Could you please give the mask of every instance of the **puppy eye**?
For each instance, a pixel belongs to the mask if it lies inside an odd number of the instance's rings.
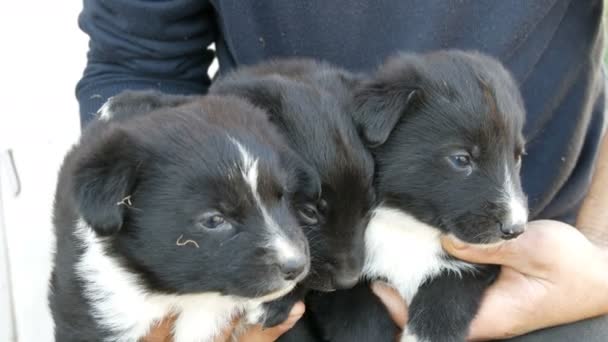
[[[227,226],[229,226],[229,224],[222,215],[218,214],[206,214],[208,215],[203,215],[199,220],[197,224],[200,227],[206,229],[214,229],[223,228]]]
[[[299,215],[303,222],[308,225],[314,225],[318,223],[318,215],[317,210],[315,206],[310,204],[306,204],[298,210]]]
[[[451,165],[458,171],[469,171],[472,165],[471,158],[468,154],[464,154],[460,153],[461,154],[457,154],[449,156],[448,159]]]

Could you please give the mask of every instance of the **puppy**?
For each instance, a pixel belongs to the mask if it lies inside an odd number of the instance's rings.
[[[104,108],[103,115],[84,132],[79,142],[68,154],[60,172],[54,207],[54,222],[57,241],[49,300],[55,324],[55,340],[60,341],[138,341],[158,322],[167,316],[176,315],[173,336],[175,342],[210,341],[239,313],[255,315],[261,304],[285,295],[307,274],[310,264],[308,244],[297,220],[292,199],[302,188],[305,196],[316,196],[321,188],[316,174],[291,152],[260,110],[237,98],[212,96],[190,99],[167,107],[160,105],[152,112],[127,106],[140,95],[131,93],[114,99]],[[112,108],[120,110],[113,119]],[[143,97],[155,97],[149,93]]]
[[[441,247],[439,237],[449,233],[468,243],[491,244],[514,238],[524,232],[528,216],[527,200],[521,188],[519,172],[524,148],[522,129],[524,121],[524,107],[518,88],[510,75],[497,60],[477,53],[450,50],[424,54],[403,54],[387,62],[369,80],[362,83],[355,93],[353,114],[367,143],[372,146],[376,164],[376,184],[380,205],[375,209],[365,235],[366,249],[365,276],[369,279],[384,279],[397,289],[409,304],[409,322],[403,333],[402,341],[464,341],[471,321],[477,311],[482,294],[495,278],[499,269],[494,266],[475,265],[456,260],[445,254]],[[381,305],[366,286],[362,285],[352,290],[323,297],[311,306],[324,339],[334,341],[393,341],[396,333]]]
[[[288,296],[267,306],[265,326],[273,326],[283,321],[294,303],[303,297],[307,290],[329,291],[351,287],[357,283],[364,263],[364,234],[374,202],[373,180],[374,164],[370,153],[361,141],[351,116],[346,110],[351,96],[351,87],[357,83],[357,76],[327,64],[305,59],[288,59],[273,61],[240,69],[216,81],[209,93],[236,95],[246,99],[268,112],[270,120],[279,130],[292,148],[319,174],[322,186],[321,197],[316,204],[301,208],[300,216],[311,247],[311,272],[298,289]]]

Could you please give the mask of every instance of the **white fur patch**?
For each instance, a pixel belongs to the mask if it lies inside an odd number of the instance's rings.
[[[528,219],[528,212],[521,199],[511,198],[509,202],[510,218],[510,222],[514,225],[518,225],[527,223]]]
[[[283,231],[268,212],[268,211],[261,199],[257,189],[258,181],[258,159],[253,157],[251,153],[237,140],[233,137],[229,137],[232,142],[236,145],[242,159],[241,172],[243,177],[250,188],[250,190],[263,217],[268,234],[272,238],[268,245],[276,250],[280,258],[288,258],[301,253],[297,247],[293,245],[285,235]]]
[[[273,240],[272,245],[273,243],[273,247],[277,252],[278,256],[280,260],[285,260],[302,257],[298,255],[301,254],[291,243],[282,237],[278,237]]]
[[[414,335],[409,333],[409,329],[405,328],[402,333],[400,340],[400,342],[427,342],[426,340],[422,340],[417,337]]]
[[[107,341],[118,342],[136,341],[147,334],[151,327],[170,314],[179,314],[174,327],[174,342],[209,341],[223,329],[235,315],[259,307],[262,302],[275,299],[290,291],[292,286],[264,298],[248,299],[221,295],[217,293],[206,293],[186,295],[172,295],[151,293],[138,284],[136,277],[123,268],[111,257],[104,252],[103,242],[84,221],[77,222],[76,234],[85,250],[82,258],[75,266],[76,273],[84,282],[84,296],[91,304],[94,316],[98,323],[114,333]]]
[[[113,96],[107,99],[107,100],[97,112],[99,120],[108,121],[113,115],[113,114],[110,109],[112,100],[113,100]]]
[[[441,234],[439,230],[416,219],[412,216],[402,211],[381,206],[375,210],[366,231],[365,239],[366,247],[366,260],[363,273],[369,278],[385,277],[400,293],[409,304],[422,283],[426,280],[434,277],[444,270],[449,270],[459,274],[465,270],[474,270],[473,266],[467,263],[443,258],[445,255],[439,239]]]
[[[522,225],[528,222],[528,212],[527,207],[524,203],[524,199],[519,195],[517,195],[512,179],[513,176],[508,169],[506,165],[505,167],[504,175],[505,179],[503,192],[504,196],[504,201],[507,203],[509,212],[509,221],[505,224],[516,225]]]

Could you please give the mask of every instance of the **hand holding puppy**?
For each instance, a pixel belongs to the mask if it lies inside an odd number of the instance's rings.
[[[239,337],[239,342],[272,342],[276,340],[282,335],[294,326],[304,313],[305,309],[303,302],[298,302],[293,307],[288,317],[283,323],[268,329],[263,329],[259,324],[248,329],[244,334]],[[176,317],[169,317],[152,329],[141,342],[172,342],[172,326]],[[215,338],[213,342],[229,342],[233,331],[238,323],[238,319],[235,319],[232,324],[222,331],[221,335]]]
[[[474,263],[502,265],[501,273],[495,282],[486,292],[477,315],[472,323],[469,335],[470,340],[475,341],[513,337],[544,328],[572,322],[608,313],[608,254],[590,243],[579,231],[568,225],[560,222],[546,220],[530,222],[526,233],[514,240],[507,241],[500,245],[486,246],[467,244],[446,236],[442,241],[444,249],[453,256]],[[403,326],[407,320],[407,310],[403,310],[404,305],[399,306],[399,298],[393,290],[385,286],[374,285],[373,290],[387,306],[396,323]]]
[[[294,326],[304,313],[305,309],[303,302],[298,302],[293,307],[287,319],[282,323],[271,328],[263,329],[261,325],[256,325],[248,329],[244,334],[239,337],[239,342],[272,342],[276,340]],[[229,337],[222,340],[216,340],[216,342],[226,342],[230,341]],[[225,336],[229,336],[229,334]]]

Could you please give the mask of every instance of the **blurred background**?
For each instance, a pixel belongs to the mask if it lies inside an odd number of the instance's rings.
[[[53,327],[47,304],[47,292],[54,242],[51,214],[57,172],[65,154],[78,137],[80,128],[75,88],[85,66],[88,38],[78,27],[77,18],[83,3],[77,0],[62,1],[33,0],[29,1],[0,1],[0,41],[2,45],[0,56],[0,170],[0,342],[40,342],[53,341]],[[209,70],[211,74],[218,70],[216,61]]]
[[[51,220],[51,208],[57,171],[64,154],[79,133],[78,109],[74,89],[86,62],[87,38],[77,27],[77,17],[82,5],[81,1],[53,1],[36,0],[32,1],[0,1],[0,40],[2,47],[0,68],[2,95],[0,110],[0,341],[53,341],[52,324],[47,307],[46,293],[51,262],[52,231]]]

